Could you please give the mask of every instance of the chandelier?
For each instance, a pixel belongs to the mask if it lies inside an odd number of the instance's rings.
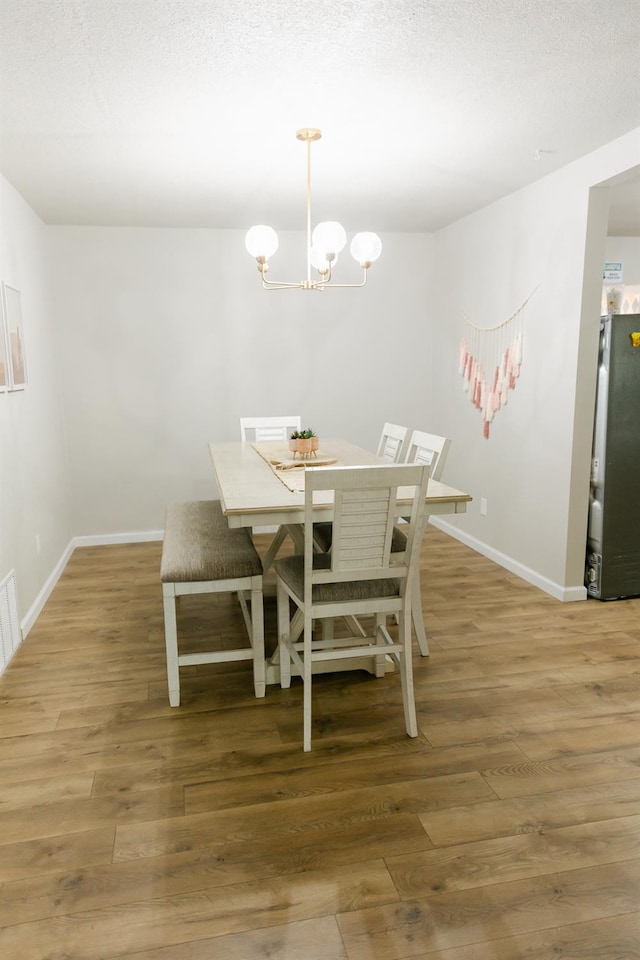
[[[297,139],[307,143],[307,199],[306,203],[307,227],[306,250],[307,272],[306,279],[298,282],[270,281],[266,276],[269,269],[269,259],[278,249],[278,237],[276,231],[269,226],[261,225],[253,226],[246,234],[245,245],[248,252],[256,258],[264,289],[289,289],[322,290],[328,287],[361,287],[366,284],[368,267],[380,256],[382,248],[381,240],[375,233],[367,232],[356,233],[351,242],[350,253],[363,269],[363,277],[360,283],[335,283],[331,277],[339,255],[347,243],[346,232],[339,222],[331,221],[319,223],[312,232],[311,225],[311,144],[321,138],[321,131],[313,128],[306,128],[296,131]],[[312,269],[316,272],[312,278]]]

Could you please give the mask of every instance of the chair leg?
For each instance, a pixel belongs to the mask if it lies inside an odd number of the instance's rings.
[[[411,621],[411,611],[406,605],[400,616],[400,632],[402,647],[399,666],[400,670],[405,723],[408,736],[416,738],[418,734],[413,677]]]
[[[169,703],[173,707],[180,706],[180,687],[178,657],[176,606],[176,596],[165,591],[163,599],[167,671]],[[170,584],[163,589],[170,590]]]
[[[413,590],[412,603],[412,613],[413,623],[421,655],[424,657],[429,657],[429,647],[425,629],[424,622],[420,584],[418,579]]]
[[[264,641],[264,616],[262,578],[259,578],[259,583],[251,589],[251,617],[252,631],[251,642],[253,653],[254,692],[257,698],[264,697],[266,692],[266,671]]]
[[[415,579],[412,588],[412,619],[421,656],[425,657],[429,657],[429,649],[424,622],[420,576],[420,564],[416,562]]]
[[[278,647],[280,666],[280,684],[282,688],[286,688],[290,687],[291,681],[291,659],[288,647],[285,642],[285,638],[290,636],[290,621],[289,598],[283,587],[278,582],[277,595],[277,613]]]
[[[384,677],[386,670],[386,654],[384,650],[387,644],[383,644],[381,648],[381,654],[375,657],[375,675],[378,679]],[[375,615],[374,634],[378,642],[381,635],[380,631],[386,626],[387,616],[379,613]]]
[[[311,618],[305,610],[304,635],[303,678],[303,750],[307,752],[311,751],[312,705],[312,635],[313,623]]]

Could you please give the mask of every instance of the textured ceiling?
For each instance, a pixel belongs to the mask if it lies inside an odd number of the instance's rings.
[[[0,170],[47,223],[247,228],[254,221],[292,229],[304,227],[305,147],[294,138],[299,126],[320,126],[324,138],[313,147],[314,219],[340,219],[348,229],[434,230],[640,126],[640,20],[635,0],[308,0],[0,0]]]

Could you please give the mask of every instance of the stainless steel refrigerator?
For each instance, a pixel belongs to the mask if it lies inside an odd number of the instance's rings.
[[[592,460],[585,582],[589,596],[602,600],[640,596],[640,313],[603,317],[601,321],[600,346]]]

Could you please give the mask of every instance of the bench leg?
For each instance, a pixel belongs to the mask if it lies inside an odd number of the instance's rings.
[[[178,656],[176,605],[176,598],[172,591],[172,585],[168,584],[164,586],[164,595],[163,599],[167,671],[169,702],[172,707],[180,706],[180,689]]]

